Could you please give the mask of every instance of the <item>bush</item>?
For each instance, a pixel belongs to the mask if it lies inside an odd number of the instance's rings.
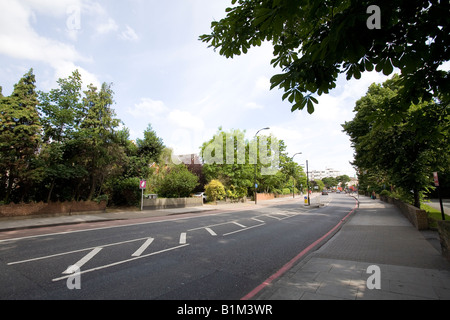
[[[109,199],[112,205],[119,206],[135,206],[139,205],[141,198],[141,192],[139,189],[139,178],[134,178],[118,179],[118,178],[109,182],[107,188],[109,191],[110,196]]]
[[[225,189],[223,185],[220,181],[216,180],[212,180],[209,184],[205,186],[205,190],[207,197],[208,201],[212,201],[214,202],[218,200],[222,200],[226,195]]]
[[[165,176],[160,185],[157,191],[159,196],[165,198],[182,198],[189,197],[197,186],[198,184],[198,177],[189,171],[183,163],[182,165],[171,168],[169,173]]]
[[[383,190],[382,192],[381,190],[380,196],[391,196],[391,193],[387,190]]]
[[[245,187],[236,187],[233,185],[231,185],[226,191],[226,196],[228,199],[235,200],[241,199],[247,196],[247,188]]]

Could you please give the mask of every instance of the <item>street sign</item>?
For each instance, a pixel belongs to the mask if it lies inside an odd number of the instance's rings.
[[[433,174],[434,178],[434,182],[436,187],[439,187],[439,185],[438,172],[434,172]]]
[[[255,189],[259,188],[258,187],[258,184],[255,184]]]
[[[148,183],[144,180],[141,180],[140,183],[140,188],[141,190],[145,190],[146,188],[146,183]]]

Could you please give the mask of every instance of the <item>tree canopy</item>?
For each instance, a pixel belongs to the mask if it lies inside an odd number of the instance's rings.
[[[394,110],[407,110],[411,104],[438,99],[449,104],[450,74],[438,68],[450,58],[449,42],[450,38],[450,5],[449,1],[429,0],[380,0],[376,2],[380,12],[380,17],[374,17],[369,9],[374,3],[369,0],[232,0],[232,7],[226,9],[227,15],[223,20],[211,22],[211,34],[200,35],[200,40],[219,50],[220,55],[230,58],[247,52],[251,47],[260,46],[265,41],[270,41],[274,49],[274,58],[270,63],[283,71],[271,78],[272,89],[278,87],[284,90],[283,100],[288,99],[293,105],[291,111],[307,109],[309,113],[314,113],[314,104],[318,103],[315,95],[327,94],[335,87],[339,74],[346,74],[348,80],[352,78],[359,79],[364,71],[375,70],[389,76],[397,67],[401,72],[399,79],[402,85],[397,95],[398,103],[392,106]],[[379,18],[380,28],[368,28],[368,20]]]
[[[400,76],[395,76],[381,85],[375,83],[369,88],[368,93],[357,102],[355,109],[356,115],[354,119],[343,126],[346,133],[350,136],[355,152],[355,160],[353,164],[358,168],[362,188],[370,188],[369,192],[376,189],[381,185],[390,186],[406,196],[413,195],[412,202],[415,206],[420,207],[420,196],[431,187],[432,172],[450,173],[450,109],[447,105],[425,101],[415,104],[411,104],[408,109],[397,113],[396,117],[390,116],[385,110],[395,108],[394,99],[402,89],[402,82]]]
[[[111,204],[134,204],[137,198],[139,178],[147,178],[151,172],[149,164],[158,159],[164,148],[163,143],[149,125],[143,139],[139,139],[137,145],[130,140],[129,130],[125,128],[119,129],[120,120],[116,116],[114,109],[114,94],[111,84],[103,83],[100,88],[88,84],[87,90],[82,91],[83,85],[80,73],[76,70],[67,78],[57,80],[57,88],[44,92],[36,92],[35,77],[31,68],[16,84],[11,95],[6,97],[0,92],[0,202],[60,201],[71,200],[90,200],[110,195]]]

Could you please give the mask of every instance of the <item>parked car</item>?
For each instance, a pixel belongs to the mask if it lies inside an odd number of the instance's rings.
[[[194,197],[202,197],[203,199],[203,203],[205,203],[207,199],[207,197],[205,193],[206,192],[199,192],[195,194],[194,193]]]
[[[328,191],[324,189],[323,191],[322,189],[322,195],[328,195]]]

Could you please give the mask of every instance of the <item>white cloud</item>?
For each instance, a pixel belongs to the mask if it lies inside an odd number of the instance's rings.
[[[264,106],[261,105],[254,102],[250,102],[246,104],[245,103],[245,107],[246,109],[255,110],[259,110],[264,109]]]
[[[127,25],[126,28],[126,30],[120,33],[119,38],[123,40],[135,42],[139,40],[139,36],[137,34],[134,29]]]
[[[100,24],[96,27],[96,30],[97,34],[101,35],[108,34],[106,33],[117,31],[119,27],[118,26],[114,19],[110,18],[108,18],[107,21],[104,22]]]
[[[10,1],[7,6],[3,6],[0,12],[0,54],[19,59],[41,62],[47,64],[53,68],[55,72],[55,79],[68,76],[73,71],[78,68],[88,81],[98,86],[99,82],[95,75],[82,68],[77,66],[77,62],[89,62],[92,60],[85,57],[78,52],[73,45],[42,36],[35,31],[30,22],[34,17],[34,13],[33,8],[38,5],[36,1],[28,1],[24,2],[14,1]],[[65,14],[64,8],[68,5],[76,3],[76,1],[65,1],[64,5],[60,4],[53,8],[51,14]],[[50,2],[48,1],[43,3],[42,9],[50,6]],[[26,6],[28,2],[31,6]]]
[[[199,132],[203,131],[205,127],[204,121],[198,116],[192,115],[190,112],[178,110],[171,111],[168,117],[169,121],[174,125],[179,128],[188,129]]]
[[[263,76],[258,78],[255,85],[255,89],[258,91],[267,92],[269,92],[271,86],[270,79],[266,77]]]
[[[142,98],[140,102],[134,106],[134,108],[128,110],[128,113],[137,118],[144,117],[152,116],[154,117],[162,114],[168,112],[168,109],[162,101],[156,101],[149,98]]]

